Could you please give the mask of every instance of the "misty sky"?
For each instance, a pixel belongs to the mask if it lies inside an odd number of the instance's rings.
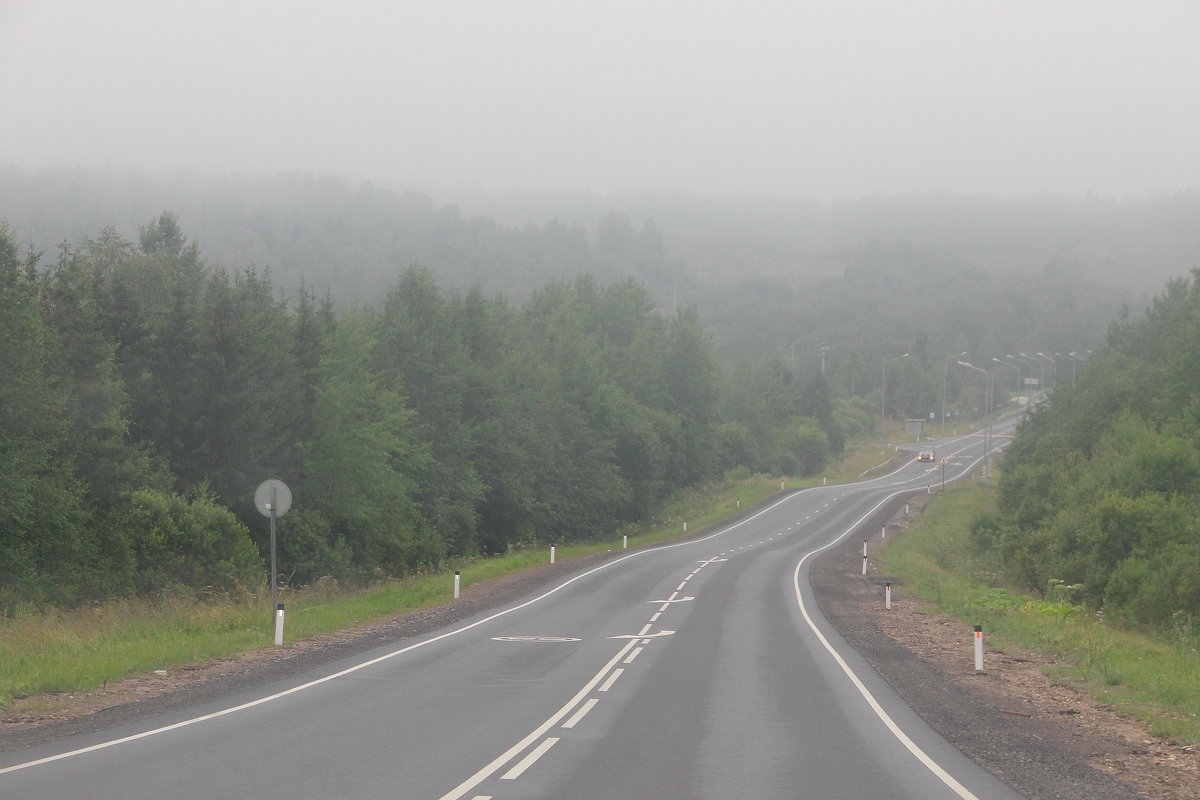
[[[401,189],[655,191],[845,199],[877,194],[937,191],[1011,196],[1037,192],[1126,196],[1200,188],[1200,0],[842,0],[774,2],[521,1],[371,0],[0,0],[0,163],[134,167],[155,171],[335,174]]]

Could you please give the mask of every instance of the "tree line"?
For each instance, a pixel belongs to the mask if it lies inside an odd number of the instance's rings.
[[[1105,346],[1093,356],[1072,387],[1062,384],[1020,427],[1005,460],[997,513],[979,521],[972,532],[977,542],[1002,557],[1011,579],[1053,595],[1066,595],[1116,619],[1170,633],[1200,634],[1200,452],[1200,311],[1200,271],[1170,282],[1139,320],[1119,319],[1111,326]]]
[[[603,284],[588,275],[546,284],[517,305],[478,286],[451,292],[419,265],[402,268],[377,306],[336,305],[304,284],[290,296],[272,286],[271,273],[210,267],[172,213],[161,213],[129,241],[113,229],[60,246],[53,259],[19,246],[10,228],[0,230],[0,608],[25,602],[66,604],[168,591],[225,591],[262,582],[266,527],[253,504],[253,490],[265,477],[283,478],[293,490],[294,508],[279,521],[279,563],[288,581],[301,586],[327,574],[343,581],[399,576],[459,557],[502,552],[513,546],[594,539],[648,514],[671,493],[737,469],[794,473],[816,470],[872,418],[853,402],[834,398],[819,372],[768,362],[729,376],[719,366],[695,308],[662,314],[642,284],[630,277]]]

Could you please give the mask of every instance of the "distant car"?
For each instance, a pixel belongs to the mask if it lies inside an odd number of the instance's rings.
[[[922,462],[935,462],[935,456],[932,451],[920,451],[917,457],[917,461]]]

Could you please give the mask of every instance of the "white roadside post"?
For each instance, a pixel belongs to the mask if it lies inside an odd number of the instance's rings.
[[[555,546],[551,545],[550,550],[550,563],[553,564],[555,563]]]
[[[890,582],[885,584],[885,610],[891,610],[892,606],[892,587]]]
[[[982,672],[984,668],[983,663],[983,649],[982,626],[976,625],[974,628],[974,652],[975,668],[976,672]]]
[[[278,603],[276,607],[275,622],[275,631],[274,644],[277,646],[283,646],[285,603]]]
[[[454,599],[459,599],[461,582],[460,571],[456,570],[454,574],[453,595]]]
[[[862,574],[865,575],[867,574],[867,563],[868,559],[867,548],[867,540],[863,540],[863,549]]]

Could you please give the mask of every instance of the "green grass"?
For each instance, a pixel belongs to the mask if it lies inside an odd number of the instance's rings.
[[[255,618],[265,616],[266,604],[227,601],[198,604],[177,599],[152,603],[144,601],[114,602],[93,608],[19,613],[0,620],[0,701],[43,692],[67,692],[91,689],[134,673],[199,661],[261,646],[266,624]]]
[[[265,593],[205,600],[181,598],[111,602],[84,609],[25,609],[0,618],[0,710],[11,705],[13,699],[46,693],[67,693],[95,689],[133,674],[169,669],[273,645],[274,622]],[[461,571],[461,587],[538,567],[548,563],[548,545],[514,551],[502,557],[476,559],[450,565],[445,570],[361,588],[342,587],[327,579],[301,591],[285,592],[279,597],[287,606],[286,641],[292,642],[453,600],[453,570]],[[726,481],[718,486],[679,494],[650,523],[616,532],[612,540],[556,547],[556,561],[622,548],[622,536],[628,536],[631,549],[680,537],[686,520],[689,534],[739,512],[751,507],[779,490],[778,479],[759,476]]]
[[[1045,599],[1016,591],[1002,582],[997,567],[981,560],[970,545],[968,533],[972,520],[994,502],[991,488],[973,483],[938,496],[912,528],[889,540],[880,555],[881,568],[898,582],[897,589],[969,624],[982,625],[996,649],[1011,645],[1055,656],[1067,665],[1054,670],[1052,677],[1075,686],[1121,712],[1145,721],[1155,734],[1186,745],[1200,743],[1200,661],[1194,640],[1167,641],[1113,626],[1095,613],[1070,603],[1071,587],[1060,587],[1055,598]]]

